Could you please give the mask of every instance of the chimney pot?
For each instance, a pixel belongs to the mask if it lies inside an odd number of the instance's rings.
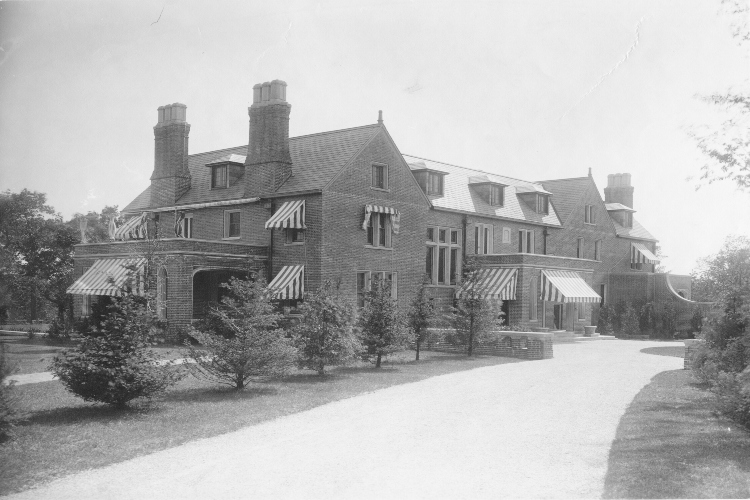
[[[261,92],[261,99],[262,103],[264,103],[268,101],[270,97],[270,83],[265,81],[262,85]]]
[[[382,126],[383,120],[382,110],[379,110],[378,115],[378,124],[381,124]]]
[[[261,90],[262,86],[261,84],[257,84],[253,86],[253,104],[260,104],[261,100]]]

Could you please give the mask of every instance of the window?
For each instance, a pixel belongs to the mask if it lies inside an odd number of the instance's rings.
[[[167,310],[168,288],[168,279],[167,272],[165,267],[161,267],[158,272],[157,277],[157,314],[159,319],[167,319]]]
[[[187,214],[179,223],[177,231],[178,236],[184,238],[193,238],[193,214]]]
[[[91,308],[92,296],[90,295],[83,295],[82,298],[82,302],[81,313],[82,317],[86,317],[90,316],[91,312]]]
[[[461,247],[460,231],[456,229],[435,227],[428,229],[428,237],[426,255],[426,262],[425,271],[428,283],[443,285],[453,285],[457,282],[460,271]],[[437,234],[437,241],[432,237]]]
[[[490,254],[494,253],[494,228],[492,225],[484,224],[475,224],[475,254],[481,255],[482,254]]]
[[[577,311],[578,315],[578,320],[585,320],[586,318],[586,304],[584,303],[577,303],[576,306]]]
[[[285,244],[296,244],[304,242],[304,230],[295,228],[285,228]]]
[[[532,230],[519,230],[519,240],[518,253],[535,253],[535,232]]]
[[[239,210],[232,211],[224,211],[224,238],[239,238],[241,234],[240,229],[241,214]]]
[[[625,227],[632,228],[633,226],[633,220],[632,213],[628,212],[627,211],[624,215],[624,217]]]
[[[367,229],[367,244],[372,246],[379,247],[390,248],[391,244],[390,215],[385,213],[372,213],[370,219]]]
[[[427,172],[426,193],[428,195],[444,195],[444,175],[432,172]]]
[[[584,222],[587,224],[595,224],[593,205],[585,205],[585,209]]]
[[[372,164],[372,187],[379,189],[388,189],[388,183],[387,174],[388,170],[386,165],[378,164]]]
[[[584,238],[579,237],[578,239],[577,237],[577,244],[576,257],[579,258],[584,258],[584,247],[583,249],[584,243]]]
[[[227,166],[225,165],[218,166],[212,167],[211,188],[227,188]]]
[[[371,291],[372,282],[385,283],[389,285],[391,290],[391,296],[394,300],[398,300],[398,295],[397,272],[383,271],[361,271],[357,273],[357,280],[356,284],[357,290],[357,306],[360,308],[364,307],[367,292]]]
[[[594,244],[594,260],[599,261],[601,261],[601,246],[602,242],[601,240],[597,240]]]
[[[537,205],[536,212],[542,214],[549,214],[549,199],[547,195],[537,194]]]
[[[530,283],[529,292],[529,320],[534,321],[538,320],[538,281],[536,277],[533,277]]]
[[[357,306],[360,308],[364,307],[365,299],[367,291],[369,291],[370,287],[370,271],[366,271],[362,272],[357,272]]]
[[[605,304],[605,296],[606,288],[605,284],[600,284],[600,289],[599,293],[600,297],[600,306],[604,306]]]
[[[511,242],[511,229],[505,226],[502,230],[502,243],[506,244],[510,244]]]
[[[489,201],[490,205],[495,206],[504,206],[504,190],[503,186],[495,185],[490,185],[490,196]]]

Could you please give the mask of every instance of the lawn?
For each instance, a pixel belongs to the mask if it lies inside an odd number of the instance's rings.
[[[379,371],[366,364],[332,370],[328,376],[322,378],[309,371],[298,371],[280,381],[254,385],[239,393],[189,377],[165,394],[152,402],[136,403],[129,411],[116,411],[104,406],[85,403],[65,390],[59,381],[23,385],[16,388],[28,413],[26,420],[17,427],[15,439],[0,446],[0,495],[22,490],[71,473],[118,462],[201,438],[214,436],[335,401],[395,385],[414,382],[438,375],[498,364],[520,362],[516,359],[487,356],[470,358],[449,354],[423,352],[421,361],[413,362],[413,351],[392,357]]]
[[[608,470],[605,481],[604,498],[750,498],[750,432],[713,413],[712,408],[712,394],[694,383],[688,370],[674,370],[660,373],[637,395],[620,421],[609,456]],[[665,350],[650,354],[678,355]]]

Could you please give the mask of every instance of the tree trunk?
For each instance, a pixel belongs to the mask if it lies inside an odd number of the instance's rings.
[[[416,346],[416,361],[419,361],[420,357],[420,342],[418,341],[415,342]]]
[[[379,354],[377,355],[376,364],[376,368],[380,368],[381,366],[381,354]]]
[[[319,363],[317,372],[318,376],[324,376],[325,374],[325,366],[323,361],[321,360]]]

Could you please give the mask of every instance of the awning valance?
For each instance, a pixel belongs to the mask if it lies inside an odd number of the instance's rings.
[[[144,275],[145,258],[98,259],[90,268],[67,289],[65,293],[81,295],[98,295],[119,296],[123,287],[129,278],[134,281],[129,285],[133,288],[134,294],[143,295]]]
[[[542,277],[541,300],[555,302],[560,302],[569,303],[573,302],[580,303],[595,303],[600,302],[601,298],[575,271],[549,270],[542,270]]]
[[[127,221],[120,227],[115,230],[114,239],[124,240],[133,239],[145,239],[147,236],[147,224],[148,216],[147,212],[143,212],[140,216],[133,217]]]
[[[379,213],[390,214],[391,226],[392,232],[395,234],[399,234],[400,224],[400,213],[395,209],[391,207],[372,205],[365,205],[365,217],[362,226],[362,230],[367,230],[370,223],[371,215],[373,213]]]
[[[265,224],[265,229],[280,228],[306,229],[305,220],[305,200],[292,201],[284,202],[280,208],[276,212]]]
[[[495,268],[493,269],[482,269],[478,271],[477,279],[471,283],[463,286],[456,291],[456,298],[461,298],[471,295],[475,289],[477,297],[487,299],[516,300],[517,269],[513,268]]]
[[[644,245],[640,243],[632,243],[631,252],[631,263],[641,263],[656,264],[660,262],[658,258]]]
[[[304,265],[298,265],[296,266],[283,266],[274,279],[268,285],[268,289],[270,290],[272,299],[298,299],[300,300],[304,298]]]

